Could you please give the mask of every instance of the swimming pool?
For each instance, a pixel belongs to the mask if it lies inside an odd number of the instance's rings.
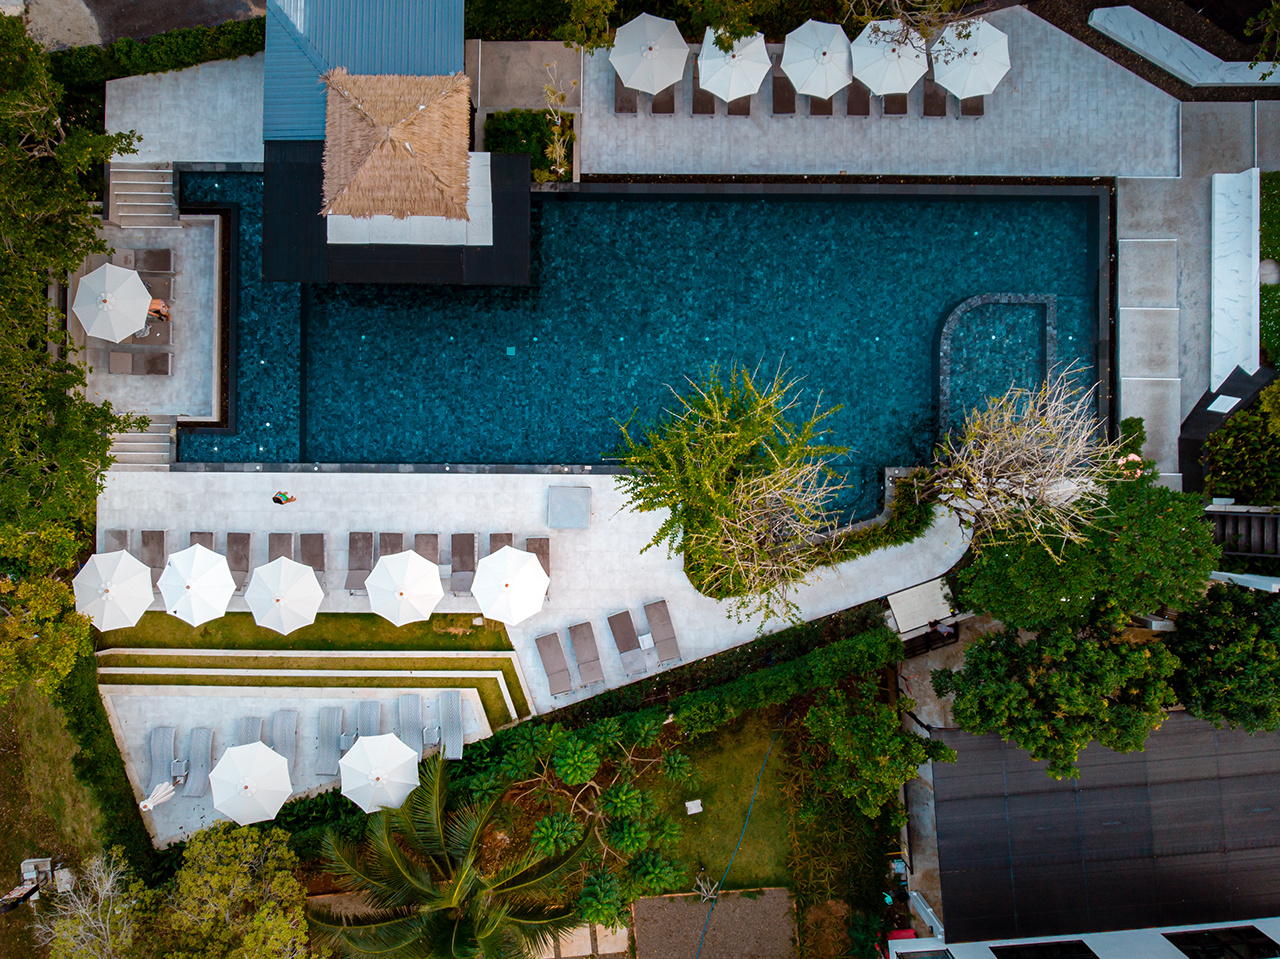
[[[877,508],[883,467],[926,462],[936,435],[939,333],[944,320],[965,300],[986,293],[1045,294],[1056,304],[1056,360],[1094,369],[1098,336],[1097,243],[1086,197],[863,196],[858,198],[553,196],[534,202],[533,284],[529,289],[271,284],[261,283],[261,174],[189,173],[181,177],[182,201],[227,201],[241,204],[239,347],[237,434],[181,436],[180,460],[210,462],[604,464],[617,443],[617,420],[655,417],[678,385],[714,364],[788,368],[802,378],[806,400],[843,406],[828,422],[832,441],[848,447],[849,509],[863,515]],[[969,310],[952,334],[951,409],[960,410],[1010,385],[1044,376],[1043,309],[1031,303],[994,304]]]

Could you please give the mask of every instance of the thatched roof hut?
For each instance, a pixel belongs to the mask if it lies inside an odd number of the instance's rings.
[[[324,76],[327,92],[323,180],[324,207],[321,213],[365,217],[388,215],[395,217],[434,216],[467,220],[469,164],[469,80],[465,75],[441,76],[353,75],[339,67]]]

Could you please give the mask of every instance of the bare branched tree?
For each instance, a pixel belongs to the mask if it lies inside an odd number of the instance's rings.
[[[921,48],[935,39],[946,27],[954,25],[960,37],[967,37],[966,24],[971,23],[977,14],[966,0],[846,0],[845,25],[855,31],[877,21],[898,21],[895,27],[876,26],[876,33],[882,35],[886,42]]]
[[[1031,536],[1052,553],[1064,542],[1082,540],[1106,494],[1106,484],[1122,475],[1121,442],[1106,440],[1095,411],[1094,389],[1080,390],[1073,383],[1073,367],[1052,375],[1035,391],[1014,387],[1002,396],[991,399],[985,408],[969,412],[962,429],[944,439],[933,486],[975,538],[1013,533]]]
[[[72,957],[91,956],[97,959],[121,959],[134,954],[133,947],[137,929],[131,877],[127,866],[116,852],[88,860],[71,890],[44,900],[33,924],[36,941],[43,946],[50,946],[52,957]]]

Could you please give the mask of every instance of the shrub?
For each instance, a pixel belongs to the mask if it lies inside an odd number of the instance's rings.
[[[638,818],[630,817],[611,821],[606,829],[606,840],[619,853],[625,856],[630,856],[640,852],[650,845],[651,837],[648,825]]]
[[[531,834],[531,843],[536,851],[544,857],[552,857],[568,850],[581,841],[583,834],[583,825],[566,812],[556,812],[540,819],[535,825]]]
[[[552,756],[557,776],[568,785],[582,785],[594,777],[600,765],[600,757],[594,747],[574,736],[568,736],[561,741]]]
[[[626,871],[633,896],[656,895],[672,891],[680,886],[684,880],[684,870],[674,862],[655,850],[645,850],[636,855],[627,865]]]
[[[547,155],[547,148],[551,138],[551,115],[547,110],[519,110],[494,112],[487,117],[484,128],[484,146],[487,151],[493,153],[528,154],[531,158],[531,170],[535,178],[544,180],[555,179],[551,176],[552,162]],[[571,145],[574,136],[570,128],[569,139]],[[538,178],[539,170],[543,173],[544,177]]]
[[[1266,414],[1257,408],[1237,412],[1205,442],[1202,454],[1206,495],[1232,497],[1242,504],[1255,505],[1275,505],[1280,503],[1280,438],[1270,431]]]
[[[1260,257],[1280,261],[1280,172],[1263,172],[1261,176],[1260,219]],[[1261,286],[1261,344],[1273,366],[1280,359],[1280,285]]]
[[[624,781],[616,784],[603,792],[599,797],[598,806],[601,812],[610,817],[617,818],[639,816],[644,810],[644,795],[642,790],[633,783]]]
[[[626,907],[617,878],[613,873],[601,869],[591,873],[585,878],[578,902],[578,912],[584,922],[615,928],[620,924],[622,910]]]

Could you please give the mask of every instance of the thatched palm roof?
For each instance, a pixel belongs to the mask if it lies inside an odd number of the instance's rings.
[[[339,67],[323,77],[327,85],[326,131],[323,186],[325,215],[376,216],[442,216],[452,219],[468,219],[466,205],[468,196],[469,80],[464,74],[448,76],[354,75]]]

